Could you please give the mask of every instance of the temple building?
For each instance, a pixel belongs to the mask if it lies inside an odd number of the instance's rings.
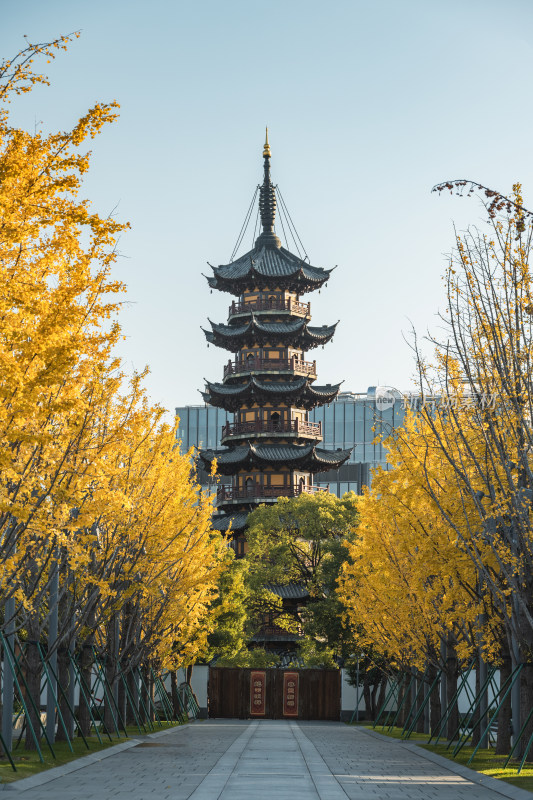
[[[332,340],[337,325],[311,326],[311,303],[302,301],[303,296],[325,285],[333,271],[313,266],[284,248],[274,229],[277,201],[270,173],[271,152],[267,136],[263,152],[264,178],[259,191],[259,207],[262,230],[252,250],[228,264],[215,267],[208,281],[210,288],[233,294],[226,325],[209,321],[211,328],[204,331],[208,342],[231,353],[232,357],[224,367],[222,382],[207,382],[203,396],[206,403],[234,415],[231,422],[227,416],[220,440],[222,447],[200,450],[200,459],[207,472],[216,458],[217,474],[231,477],[231,484],[220,483],[217,494],[217,510],[212,522],[215,528],[230,535],[236,554],[241,557],[246,552],[245,529],[247,516],[258,504],[275,502],[279,496],[291,497],[321,490],[314,484],[313,475],[338,469],[349,457],[352,449],[329,450],[320,446],[323,438],[321,424],[310,420],[310,411],[336,400],[341,385],[316,385],[317,366],[307,353]]]

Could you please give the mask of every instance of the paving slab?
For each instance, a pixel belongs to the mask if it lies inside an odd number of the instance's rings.
[[[141,737],[98,761],[71,762],[69,773],[54,776],[45,774],[4,786],[4,790],[21,794],[25,800],[168,800],[419,800],[500,800],[507,798],[533,800],[533,795],[455,765],[420,748],[340,723],[301,722],[265,720],[208,720],[173,729],[158,737]],[[42,785],[35,785],[36,778],[42,779]]]

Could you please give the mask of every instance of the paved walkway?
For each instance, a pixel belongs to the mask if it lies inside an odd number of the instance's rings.
[[[26,800],[205,800],[354,800],[500,800],[504,797],[533,797],[504,784],[500,787],[504,794],[473,782],[425,756],[415,749],[390,739],[386,741],[361,730],[338,723],[271,721],[212,720],[178,728],[156,738],[146,738],[137,744],[42,785],[24,790],[15,783],[5,789],[20,794]]]

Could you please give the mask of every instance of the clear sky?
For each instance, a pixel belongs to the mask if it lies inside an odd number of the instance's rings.
[[[128,284],[128,306],[124,309],[122,354],[128,368],[150,365],[149,390],[152,399],[168,407],[199,402],[203,379],[220,380],[229,353],[206,345],[200,326],[225,321],[231,295],[210,292],[202,275],[209,272],[206,262],[227,264],[256,184],[261,180],[264,127],[269,124],[273,179],[280,187],[313,265],[327,268],[339,264],[326,289],[309,296],[316,326],[341,320],[333,342],[317,352],[319,383],[345,381],[344,388],[359,392],[376,383],[410,388],[414,358],[405,338],[413,324],[420,335],[438,326],[437,312],[445,308],[442,276],[453,241],[453,225],[483,224],[483,212],[476,200],[430,194],[431,186],[445,179],[467,177],[507,193],[517,179],[523,182],[526,206],[533,207],[533,102],[533,3],[529,0],[296,0],[143,0],[2,0],[1,55],[12,56],[28,39],[41,42],[80,28],[83,35],[48,68],[52,84],[23,97],[13,108],[14,124],[51,130],[69,129],[94,101],[118,100],[122,116],[95,141],[93,163],[84,191],[101,215],[113,210],[133,227],[121,238],[117,275]]]

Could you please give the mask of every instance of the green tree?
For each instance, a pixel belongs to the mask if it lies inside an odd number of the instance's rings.
[[[216,621],[214,629],[208,638],[209,649],[208,654],[209,659],[217,658],[224,662],[235,657],[239,653],[246,649],[246,644],[249,637],[247,630],[249,590],[246,583],[247,563],[244,559],[234,560],[226,571],[221,575],[218,588],[218,597],[212,606],[212,613]]]
[[[257,620],[267,613],[282,627],[300,627],[303,634],[301,654],[307,664],[333,666],[335,657],[344,659],[353,649],[350,631],[344,624],[344,607],[337,593],[337,580],[343,563],[349,556],[344,544],[355,540],[357,521],[357,495],[348,492],[342,499],[326,492],[313,495],[303,494],[295,498],[280,498],[276,504],[258,507],[248,519],[248,582],[251,593],[251,604]],[[304,608],[284,609],[275,588],[290,584],[296,584],[306,590],[309,596]]]

